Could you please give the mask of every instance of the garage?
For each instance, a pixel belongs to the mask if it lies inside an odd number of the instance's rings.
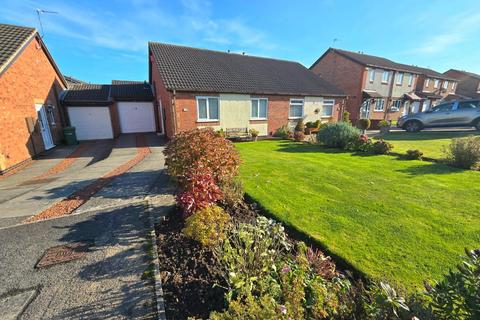
[[[117,102],[117,108],[119,117],[120,125],[120,129],[121,133],[129,133],[152,132],[156,131],[155,122],[155,116],[154,112],[153,103],[149,102]]]
[[[75,127],[78,140],[109,139],[113,138],[113,132],[109,108],[104,106],[84,106],[72,107],[72,106],[68,108],[68,113],[71,125]]]

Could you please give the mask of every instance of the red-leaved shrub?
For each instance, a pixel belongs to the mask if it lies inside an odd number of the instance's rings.
[[[178,133],[167,145],[164,151],[165,157],[165,163],[168,173],[179,180],[193,167],[203,167],[211,169],[211,172],[216,183],[219,184],[220,181],[232,179],[237,175],[240,163],[240,159],[238,153],[232,143],[210,128],[203,129],[194,129],[189,131]]]
[[[191,169],[180,178],[180,191],[176,197],[177,204],[181,207],[186,217],[190,216],[197,211],[215,203],[222,198],[222,193],[215,181],[212,172],[209,168],[193,166]]]

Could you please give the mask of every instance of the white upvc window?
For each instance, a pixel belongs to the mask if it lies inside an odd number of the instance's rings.
[[[449,81],[445,80],[443,83],[443,88],[446,89],[448,88]]]
[[[382,76],[382,80],[381,78],[382,83],[388,83],[389,77],[389,71],[383,71]]]
[[[430,78],[427,78],[425,81],[425,87],[429,87],[430,82]]]
[[[268,99],[264,98],[252,98],[251,101],[251,114],[250,118],[253,120],[266,120],[267,118]]]
[[[219,121],[219,97],[196,97],[197,103],[197,122],[208,122]]]
[[[374,82],[375,76],[375,70],[373,69],[369,69],[369,80],[372,84]]]
[[[323,117],[331,117],[333,116],[333,112],[335,101],[334,99],[324,99],[323,101],[323,105],[321,115]]]
[[[456,86],[456,82],[452,82],[452,88],[450,88],[454,91]]]
[[[434,88],[438,88],[439,86],[439,84],[440,80],[436,79],[434,81]]]
[[[404,76],[404,73],[398,73],[396,77],[396,84],[398,85],[402,85]]]
[[[413,74],[409,74],[408,85],[410,87],[412,86],[413,82]]]
[[[398,100],[394,101],[394,102],[392,106],[391,111],[399,111],[402,105],[402,100]]]
[[[289,118],[292,119],[298,119],[303,117],[304,113],[304,100],[302,99],[290,99]]]
[[[374,106],[374,111],[382,111],[384,110],[384,106],[385,100],[383,99],[376,99],[375,108]]]

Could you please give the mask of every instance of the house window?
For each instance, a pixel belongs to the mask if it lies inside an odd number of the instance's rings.
[[[427,78],[425,81],[425,87],[429,87],[430,82],[430,78]]]
[[[439,86],[439,81],[440,80],[436,79],[434,81],[434,88],[438,88]]]
[[[375,71],[374,69],[370,69],[369,72],[369,80],[372,84],[374,82],[375,76]]]
[[[402,85],[404,76],[404,73],[398,73],[396,79],[396,84],[398,85]]]
[[[197,107],[198,121],[202,122],[217,121],[219,120],[219,99],[216,97],[197,97]]]
[[[388,71],[384,71],[382,74],[382,83],[388,83],[389,77],[389,73]]]
[[[263,120],[267,119],[267,108],[268,100],[265,98],[253,98],[255,99],[251,99],[251,119],[256,120],[258,120],[263,119]]]
[[[289,118],[291,119],[295,119],[302,118],[304,113],[304,100],[302,99],[291,99],[290,101]]]
[[[321,116],[324,117],[332,117],[333,115],[333,111],[335,100],[331,99],[327,99],[329,100],[323,100],[323,106]]]
[[[374,111],[383,111],[384,109],[384,103],[385,103],[384,99],[376,99],[375,108],[374,106]]]
[[[391,108],[391,111],[399,111],[402,105],[402,100],[395,100]]]
[[[443,86],[444,89],[447,89],[448,87],[449,82],[448,81],[444,81]]]
[[[477,89],[477,92],[480,92],[480,82]]]
[[[454,81],[452,84],[452,88],[451,88],[453,92],[455,90],[456,84]]]
[[[413,74],[410,74],[409,77],[408,82],[408,86],[411,87],[413,83]]]

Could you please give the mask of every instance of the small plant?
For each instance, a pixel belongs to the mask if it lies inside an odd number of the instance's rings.
[[[220,137],[225,138],[225,132],[223,128],[220,128],[220,129],[215,132],[220,136]]]
[[[299,131],[304,132],[305,128],[304,122],[303,119],[299,119],[296,125],[295,130],[295,131]]]
[[[370,147],[370,152],[374,154],[387,154],[393,149],[393,145],[390,143],[382,139],[379,140],[374,142]]]
[[[410,310],[406,303],[404,298],[399,295],[396,290],[386,283],[380,281],[380,285],[373,284],[367,292],[366,311],[370,319],[389,319],[400,318],[400,312],[408,312]]]
[[[306,129],[307,128],[316,128],[315,123],[311,121],[307,122],[305,124]]]
[[[222,198],[222,193],[215,181],[212,173],[209,168],[201,167],[193,168],[182,177],[180,181],[180,191],[176,197],[177,204],[182,208],[184,215],[188,217],[195,212],[208,206],[213,204]]]
[[[295,131],[294,134],[294,140],[298,142],[300,142],[304,141],[305,137],[305,133],[302,131]]]
[[[314,123],[314,128],[319,129],[320,129],[322,124],[320,120],[316,120]]]
[[[351,124],[350,116],[350,112],[346,111],[344,111],[343,114],[342,121],[346,123]]]
[[[390,127],[390,123],[389,122],[385,120],[381,120],[380,122],[379,120],[378,126],[379,128],[386,127]]]
[[[445,152],[447,162],[451,165],[457,167],[467,169],[477,169],[480,165],[480,137],[473,136],[469,136],[465,138],[452,139],[451,143],[449,147],[444,149],[444,154]]]
[[[371,123],[370,119],[367,119],[363,118],[358,120],[358,124],[357,125],[360,130],[362,130],[363,133],[370,128],[371,124]]]
[[[224,240],[226,236],[225,232],[231,218],[223,209],[215,205],[211,205],[197,211],[186,219],[185,223],[185,227],[182,232],[188,237],[199,242],[204,246],[209,246],[214,245]]]
[[[404,157],[408,160],[422,160],[423,154],[424,153],[417,149],[413,150],[412,151],[411,149],[406,151],[406,156]]]
[[[346,123],[342,122],[338,122],[334,123],[330,123],[321,128],[317,134],[317,138],[319,142],[328,147],[341,148],[346,148],[349,143],[353,142],[358,139],[360,135],[360,131]]]
[[[310,266],[316,274],[323,278],[323,279],[330,280],[337,276],[338,276],[335,265],[331,258],[326,256],[319,250],[315,250],[309,247],[306,252],[306,257]]]
[[[244,190],[241,181],[238,179],[230,179],[225,181],[221,181],[219,185],[222,193],[221,203],[225,206],[230,208],[234,208],[240,203],[244,200]]]
[[[287,123],[276,130],[274,134],[275,137],[280,137],[284,139],[288,139],[292,134],[292,131]]]
[[[251,128],[250,130],[249,128],[249,133],[254,141],[258,141],[257,140],[259,134],[259,131],[253,128]]]

